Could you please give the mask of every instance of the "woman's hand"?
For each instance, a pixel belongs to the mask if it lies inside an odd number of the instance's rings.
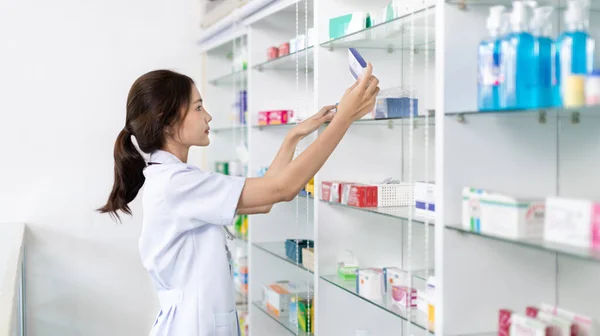
[[[372,67],[371,63],[368,63],[366,70],[361,76],[345,93],[341,99],[337,109],[336,118],[345,118],[348,122],[353,122],[361,118],[373,109],[375,105],[377,95],[381,89],[378,87],[379,81],[376,77],[372,75]]]
[[[302,139],[316,130],[323,124],[332,120],[334,115],[332,111],[335,107],[335,105],[323,106],[320,111],[311,117],[303,121],[292,129],[291,133],[296,136],[300,139]]]

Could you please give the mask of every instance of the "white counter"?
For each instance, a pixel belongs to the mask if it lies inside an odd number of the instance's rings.
[[[25,224],[0,224],[0,336],[7,336],[20,335],[21,326],[20,325],[21,311],[21,276],[24,246],[24,236]]]

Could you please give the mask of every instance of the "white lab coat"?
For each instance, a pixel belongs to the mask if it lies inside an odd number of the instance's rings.
[[[150,162],[155,163],[147,167],[144,172],[146,178],[143,199],[143,230],[138,244],[143,265],[147,269],[158,294],[161,309],[149,335],[162,336],[237,336],[239,332],[233,284],[226,248],[226,240],[223,226],[231,224],[236,213],[236,208],[245,180],[244,178],[204,172],[195,166],[183,163],[176,156],[164,151],[157,151],[151,154]]]

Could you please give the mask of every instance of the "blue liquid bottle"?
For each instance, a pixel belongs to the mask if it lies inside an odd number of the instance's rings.
[[[532,22],[532,31],[535,38],[535,60],[537,76],[536,87],[537,85],[537,100],[536,107],[550,107],[554,105],[554,87],[556,84],[555,63],[556,51],[554,42],[551,37],[551,30],[550,19],[553,9],[552,7],[540,7],[534,9],[534,14]]]
[[[487,21],[487,27],[489,31],[490,38],[481,42],[478,48],[478,109],[481,111],[489,111],[500,109],[499,98],[500,74],[501,46],[501,38],[500,33],[504,16],[505,6],[494,6],[490,8],[490,15]]]
[[[587,31],[587,5],[581,0],[570,0],[564,15],[565,25],[566,29],[557,40],[556,68],[557,84],[554,95],[555,106],[562,106],[566,90],[570,89],[566,85],[568,77],[575,75],[586,75],[593,70],[593,57],[595,46],[595,42],[590,36]]]
[[[510,16],[510,33],[502,40],[501,47],[501,74],[503,77],[500,87],[500,108],[509,110],[520,109],[527,109],[536,107],[537,101],[537,77],[535,60],[535,40],[533,36],[529,31],[528,23],[529,17],[529,7],[522,1],[515,1],[513,4],[513,10]]]

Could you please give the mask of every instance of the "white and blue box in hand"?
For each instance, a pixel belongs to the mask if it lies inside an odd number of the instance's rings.
[[[357,50],[354,48],[348,48],[349,64],[349,69],[353,77],[357,79],[361,76],[364,70],[367,66],[367,63]]]

